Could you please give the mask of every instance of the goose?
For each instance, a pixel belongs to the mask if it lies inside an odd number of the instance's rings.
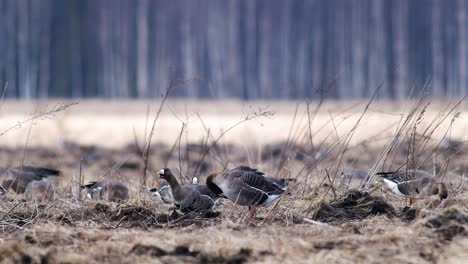
[[[47,178],[51,176],[59,176],[61,172],[57,170],[49,168],[30,166],[21,166],[13,168],[0,170],[0,173],[3,179],[3,184],[2,184],[5,189],[11,189],[18,193],[24,193],[29,183],[33,181],[39,181]]]
[[[186,186],[195,190],[199,192],[203,195],[209,196],[211,198],[216,202],[220,197],[211,191],[206,184],[199,184],[199,180],[197,176],[196,176],[192,178],[192,184],[190,184],[186,185]]]
[[[282,179],[278,179],[270,176],[265,176],[264,173],[252,168],[245,166],[241,166],[233,169],[227,170],[219,174],[213,174],[207,177],[207,186],[212,192],[219,196],[224,196],[236,204],[243,206],[248,206],[250,211],[249,218],[253,218],[255,212],[255,208],[261,206],[265,206],[271,203],[280,197],[286,190],[286,180]]]
[[[27,201],[31,201],[35,200],[40,201],[52,201],[54,197],[55,191],[54,187],[51,183],[47,181],[42,180],[40,181],[34,181],[30,182],[26,188],[25,193],[25,198]]]
[[[174,199],[173,199],[169,184],[168,185],[167,181],[164,181],[160,183],[158,187],[149,189],[148,191],[154,196],[155,196],[162,202],[167,204],[172,203]]]
[[[0,200],[3,199],[4,195],[5,197],[6,191],[3,186],[0,185]]]
[[[174,204],[183,212],[198,211],[207,211],[213,208],[215,204],[215,200],[211,197],[202,191],[204,189],[203,185],[180,185],[175,177],[172,173],[170,169],[164,168],[159,171],[160,178],[165,179],[168,183],[170,187],[173,199]],[[195,187],[197,186],[201,186],[203,187]]]
[[[413,204],[413,198],[424,198],[433,195],[438,195],[442,199],[446,199],[448,196],[448,191],[446,185],[442,182],[436,182],[434,176],[426,171],[420,170],[406,170],[408,171],[385,172],[379,172],[375,174],[383,178],[383,181],[387,186],[390,189],[399,196],[410,197],[410,204]]]
[[[174,201],[169,183],[167,181],[163,181],[158,188],[153,188],[148,191],[158,198],[163,202],[166,203],[173,203]],[[212,199],[213,199],[216,205],[218,204],[220,197],[217,196],[217,195],[210,191],[207,185],[202,184],[198,184],[198,177],[193,177],[192,182],[192,184],[187,184],[182,186],[193,189],[199,192],[200,194],[208,196]]]
[[[99,181],[92,181],[81,187],[85,190],[87,198],[96,199],[103,199],[107,201],[115,202],[119,202],[124,201],[129,199],[129,189],[122,183],[116,180],[110,179]]]

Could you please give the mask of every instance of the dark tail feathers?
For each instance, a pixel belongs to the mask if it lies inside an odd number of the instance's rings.
[[[91,188],[98,183],[95,181],[90,181],[92,182],[88,182],[88,183],[81,186],[79,186],[83,189],[87,188]]]
[[[27,173],[33,173],[39,175],[44,178],[50,176],[60,176],[61,174],[62,173],[58,170],[49,168],[42,167],[28,166],[22,166],[17,168]]]

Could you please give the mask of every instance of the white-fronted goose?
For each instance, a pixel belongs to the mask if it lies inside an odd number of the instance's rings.
[[[94,199],[103,199],[108,201],[117,202],[124,201],[129,199],[129,189],[122,183],[116,180],[110,179],[100,181],[96,182],[90,182],[82,187],[86,192],[86,197]]]
[[[166,203],[173,203],[174,201],[169,183],[167,181],[163,181],[158,188],[153,188],[148,191],[158,198],[163,202]],[[199,192],[200,194],[208,196],[215,201],[215,205],[219,198],[221,197],[219,197],[210,191],[208,187],[204,184],[198,184],[198,180],[196,176],[192,180],[192,184],[182,185],[185,187],[193,189]]]
[[[244,206],[249,206],[251,219],[254,215],[255,211],[254,209],[259,206],[265,206],[271,203],[280,197],[286,190],[285,181],[270,177],[265,177],[263,173],[255,169],[245,166],[241,166],[236,168],[228,170],[216,175],[210,175],[207,179],[207,185],[210,190],[217,195],[226,197],[235,203]]]
[[[181,186],[178,182],[174,175],[172,174],[171,170],[167,168],[161,169],[159,174],[161,178],[166,180],[169,183],[174,203],[182,212],[197,211],[206,211],[211,209],[215,205],[215,200],[209,196],[201,192],[202,188],[196,187],[202,185],[185,185]]]
[[[2,199],[6,193],[6,191],[3,186],[0,186],[0,199]]]
[[[199,182],[198,177],[194,176],[192,180],[192,184],[190,184],[186,185],[186,186],[195,190],[204,195],[208,196],[216,202],[220,197],[212,192],[208,187],[206,184],[199,184]]]
[[[33,181],[29,183],[26,189],[25,194],[25,198],[27,201],[31,201],[35,200],[40,201],[52,201],[54,198],[55,191],[54,186],[49,182],[45,181],[41,180],[43,181]]]
[[[39,181],[43,179],[47,178],[51,176],[60,176],[60,171],[53,169],[40,167],[28,166],[20,166],[15,168],[7,169],[3,169],[0,173],[2,174],[3,182],[2,184],[4,188],[13,190],[18,193],[24,193],[29,183],[33,181]]]
[[[439,195],[440,199],[444,199],[448,197],[448,192],[446,187],[444,183],[440,182],[436,182],[434,176],[426,171],[420,170],[405,170],[407,171],[385,172],[380,172],[375,174],[383,178],[384,183],[395,193],[401,196],[409,197],[411,205],[413,202],[413,198],[422,198],[427,197],[433,195]]]
[[[148,190],[152,195],[158,197],[159,200],[165,203],[173,203],[173,199],[169,184],[168,183],[167,181],[161,181],[158,188],[152,188]]]

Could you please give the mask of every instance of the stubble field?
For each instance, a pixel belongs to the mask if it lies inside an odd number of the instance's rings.
[[[421,97],[412,101],[396,103],[378,101],[330,102],[204,101],[167,100],[161,108],[161,102],[128,101],[124,102],[89,101],[39,102],[3,101],[0,110],[0,167],[14,167],[23,164],[58,168],[63,174],[57,179],[55,199],[50,202],[24,201],[23,196],[10,190],[0,201],[0,262],[5,263],[314,263],[464,263],[468,258],[468,197],[467,193],[468,153],[468,111],[466,102],[448,101],[431,102]],[[252,223],[246,224],[247,209],[226,200],[209,215],[173,214],[172,205],[164,204],[145,190],[158,185],[157,171],[163,167],[170,167],[184,183],[189,182],[192,176],[199,175],[202,183],[207,175],[238,165],[248,165],[271,175],[290,179],[287,193],[276,204],[260,209]],[[437,196],[418,201],[414,206],[407,207],[408,201],[389,192],[375,175],[366,187],[359,180],[342,178],[341,173],[345,168],[358,168],[371,172],[411,169],[424,169],[449,186],[449,198],[441,202]],[[120,203],[85,199],[79,190],[80,183],[112,177],[124,183],[130,188],[130,200]]]

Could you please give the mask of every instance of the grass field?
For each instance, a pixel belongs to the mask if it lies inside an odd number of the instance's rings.
[[[57,184],[56,198],[51,202],[24,202],[22,196],[11,191],[2,198],[0,205],[0,263],[238,263],[250,262],[263,263],[464,263],[468,258],[468,200],[466,178],[468,171],[468,121],[468,104],[445,101],[430,102],[422,98],[414,101],[395,103],[378,101],[328,102],[322,103],[259,101],[250,102],[230,101],[196,101],[168,100],[155,123],[153,137],[150,132],[161,102],[127,101],[81,101],[73,105],[68,101],[45,102],[3,101],[0,110],[0,167],[11,167],[27,164],[57,168],[64,172]],[[272,211],[273,206],[262,208],[249,226],[245,221],[247,210],[228,201],[215,209],[220,216],[171,215],[171,206],[162,203],[143,190],[147,187],[157,186],[159,180],[155,172],[162,167],[171,167],[185,183],[195,174],[201,174],[202,183],[207,174],[241,164],[252,166],[272,175],[293,179],[288,187],[290,192],[278,202],[276,211]],[[351,167],[363,169],[371,172],[411,168],[425,169],[449,185],[450,197],[442,202],[436,197],[420,200],[413,207],[406,207],[408,201],[391,193],[374,176],[368,189],[353,190],[360,182],[345,182],[340,175],[342,169]],[[82,199],[78,192],[80,182],[113,177],[129,185],[131,200],[119,204],[103,201]],[[148,156],[147,179],[143,179],[145,144],[151,136],[152,142]]]

